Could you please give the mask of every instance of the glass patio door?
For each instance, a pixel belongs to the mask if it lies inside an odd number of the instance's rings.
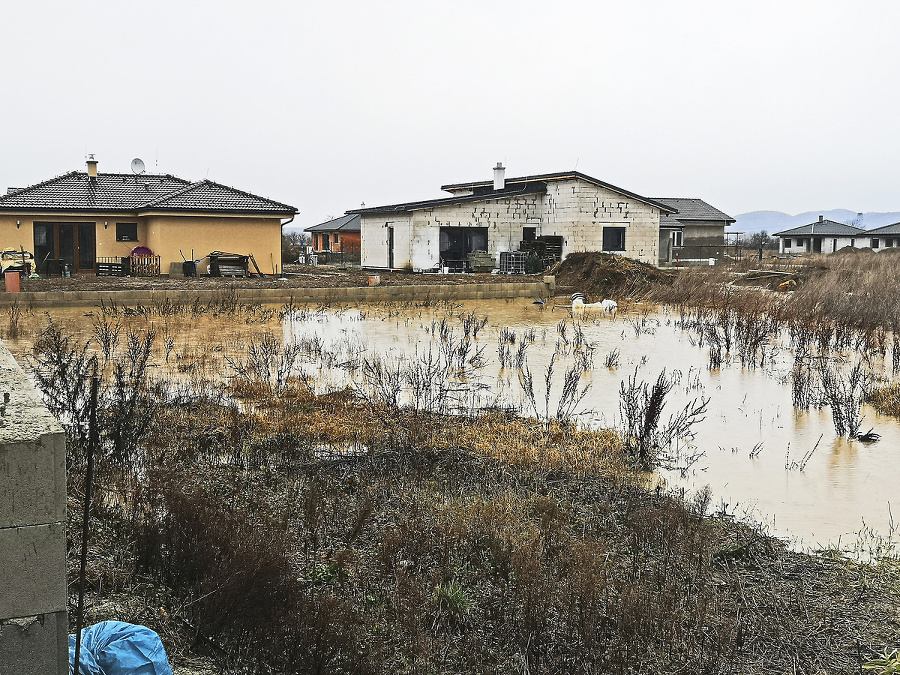
[[[39,271],[46,269],[47,260],[61,261],[73,272],[94,271],[96,258],[96,223],[47,222],[34,222],[34,252]]]

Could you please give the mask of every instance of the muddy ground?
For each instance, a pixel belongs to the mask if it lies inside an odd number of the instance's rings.
[[[369,285],[370,275],[377,274],[381,285],[390,286],[443,284],[448,285],[488,283],[521,282],[526,277],[522,275],[462,274],[416,274],[408,272],[373,272],[359,268],[324,265],[317,266],[285,265],[285,276],[221,277],[114,277],[79,274],[70,278],[50,277],[35,279],[22,279],[21,291],[103,291],[132,290],[149,288],[155,290],[175,289],[182,290],[216,290],[227,286],[241,288],[319,288],[364,287]]]
[[[546,274],[556,275],[558,293],[565,295],[579,290],[590,298],[623,297],[642,293],[656,285],[670,285],[678,272],[664,270],[620,256],[598,253],[574,253],[544,273],[530,275],[474,274],[426,274],[398,271],[390,272],[365,270],[357,267],[285,265],[285,275],[246,278],[232,277],[112,277],[81,274],[69,278],[49,277],[21,279],[21,290],[33,292],[52,291],[109,291],[142,289],[215,290],[227,286],[239,288],[319,288],[364,287],[370,285],[370,276],[377,273],[380,285],[389,286],[416,285],[459,285],[493,283],[514,283],[529,279],[540,280]]]

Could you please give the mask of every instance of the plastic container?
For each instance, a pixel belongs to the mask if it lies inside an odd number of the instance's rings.
[[[14,272],[7,272],[4,274],[5,280],[5,288],[7,292],[13,292],[17,293],[20,292],[21,278],[20,272],[16,271]]]

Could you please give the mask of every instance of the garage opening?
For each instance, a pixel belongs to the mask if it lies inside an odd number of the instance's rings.
[[[488,228],[440,227],[440,243],[439,252],[442,267],[447,267],[450,272],[464,272],[469,271],[468,255],[476,251],[487,252],[488,240]]]

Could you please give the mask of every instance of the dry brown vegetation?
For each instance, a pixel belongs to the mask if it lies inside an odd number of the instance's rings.
[[[89,562],[89,623],[112,618],[149,625],[161,634],[172,658],[182,664],[201,655],[225,672],[464,673],[545,673],[670,672],[692,673],[853,672],[896,639],[900,570],[895,558],[854,561],[835,555],[810,556],[789,551],[782,543],[711,508],[708,493],[687,502],[679,495],[648,488],[628,449],[635,441],[611,430],[581,431],[564,418],[529,419],[506,410],[447,415],[432,392],[427,405],[404,405],[355,389],[316,394],[309,381],[290,376],[285,345],[257,343],[258,355],[234,361],[231,387],[203,379],[206,356],[174,343],[163,320],[153,336],[118,325],[120,317],[164,317],[173,322],[213,311],[261,321],[263,309],[239,306],[225,295],[215,306],[106,307],[96,322],[91,350],[49,330],[37,342],[34,364],[69,431],[69,511],[73,521],[83,499],[85,379],[94,366],[108,376],[101,398],[101,450]],[[829,377],[827,354],[837,349],[867,351],[890,344],[893,309],[872,296],[864,322],[844,296],[869,298],[856,276],[889,290],[888,266],[857,258],[862,266],[854,276],[841,260],[817,262],[791,297],[733,287],[733,273],[714,268],[683,270],[670,285],[652,285],[644,296],[669,303],[712,354],[735,354],[746,367],[764,365],[767,347],[778,331],[788,331],[804,391]],[[150,349],[191,377],[150,380],[141,364]],[[72,560],[80,544],[76,526],[69,529]],[[11,313],[7,330],[19,329],[20,317]],[[805,403],[815,405],[829,393],[824,390]],[[372,377],[385,375],[371,362]]]
[[[35,364],[70,421],[70,512],[74,518],[83,495],[84,444],[79,438],[85,403],[83,390],[69,386],[98,361],[100,371],[115,374],[101,397],[101,446],[89,563],[89,623],[113,617],[149,625],[161,634],[173,659],[184,664],[201,654],[227,672],[572,673],[671,671],[690,673],[848,672],[889,644],[898,592],[898,567],[890,560],[865,563],[795,554],[760,531],[711,512],[708,493],[690,501],[644,486],[618,433],[581,431],[563,420],[523,418],[508,412],[456,415],[384,403],[348,389],[316,396],[304,380],[237,376],[229,393],[201,381],[192,386],[146,380],[140,366],[152,345],[146,333],[123,335],[108,364],[102,350],[88,352],[51,327],[38,342]],[[154,402],[147,425],[118,432],[114,413],[148,397]],[[74,557],[80,542],[73,526],[69,548]],[[69,377],[53,378],[64,363]]]

